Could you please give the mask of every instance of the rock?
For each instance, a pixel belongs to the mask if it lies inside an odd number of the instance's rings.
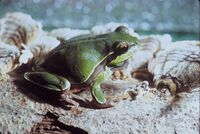
[[[69,114],[59,117],[58,120],[63,123],[67,125],[77,127],[82,129],[86,131],[91,134],[114,133],[121,134],[121,133],[125,134],[136,133],[152,133],[157,134],[164,133],[168,134],[169,133],[190,133],[197,134],[198,132],[199,121],[198,120],[199,113],[198,112],[199,92],[193,92],[190,94],[182,94],[181,97],[182,99],[179,101],[166,100],[163,98],[156,97],[156,95],[150,93],[146,94],[143,98],[138,99],[134,101],[130,101],[126,100],[121,102],[114,107],[108,109],[96,110],[82,108],[81,113],[77,114]]]
[[[3,80],[1,80],[0,85],[0,99],[1,97],[0,104],[0,132],[5,133],[24,133],[30,131],[32,127],[36,122],[40,122],[42,120],[42,116],[38,115],[43,113],[42,111],[38,109],[39,103],[34,103],[29,99],[17,90],[17,88],[11,81],[9,76],[3,76]]]
[[[200,50],[199,41],[176,41],[178,42],[171,43],[169,48],[158,52],[150,61],[148,64],[148,69],[154,76],[154,80],[156,84],[156,88],[160,90],[162,90],[162,88],[167,88],[173,95],[180,92],[184,92],[189,91],[196,88],[200,86],[200,56],[199,54]],[[166,46],[168,45],[167,43]]]
[[[16,68],[18,63],[17,58],[19,57],[20,53],[20,52],[17,48],[16,46],[12,46],[4,43],[2,42],[0,42],[0,74],[5,74]]]

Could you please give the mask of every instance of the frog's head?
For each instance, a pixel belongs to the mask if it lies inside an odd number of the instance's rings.
[[[111,37],[111,43],[112,51],[116,54],[116,58],[111,61],[110,64],[112,64],[112,65],[120,63],[126,60],[131,56],[133,55],[135,50],[135,45],[136,47],[139,43],[139,40],[135,37],[129,34],[129,31],[127,27],[123,26],[119,26],[119,28],[118,26],[114,32],[112,32]]]
[[[117,41],[126,42],[130,45],[128,46],[134,46],[138,44],[139,44],[139,40],[135,37],[133,36],[129,33],[129,29],[127,27],[123,26],[120,26],[116,28],[112,35],[113,37],[110,38],[115,42]]]

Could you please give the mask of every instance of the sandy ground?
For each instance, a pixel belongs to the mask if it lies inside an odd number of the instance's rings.
[[[80,132],[87,132],[92,134],[109,133],[123,133],[127,134],[134,133],[149,133],[162,134],[160,133],[170,134],[174,133],[179,134],[189,134],[187,133],[198,134],[199,132],[199,97],[200,93],[198,89],[190,93],[184,93],[180,94],[180,98],[178,100],[174,101],[170,98],[159,97],[152,93],[148,92],[141,97],[135,100],[124,100],[117,103],[114,107],[106,109],[91,109],[80,107],[74,111],[74,109],[68,110],[62,107],[56,107],[43,101],[39,101],[30,97],[30,92],[25,92],[21,90],[13,83],[9,75],[3,75],[0,85],[0,94],[1,98],[0,105],[0,131],[3,133],[25,133],[30,132],[36,124],[42,121],[47,112],[49,112],[58,116],[57,121],[62,123],[67,126],[73,126],[82,130],[84,130]],[[43,130],[40,125],[41,132]],[[61,126],[57,126],[58,129]]]

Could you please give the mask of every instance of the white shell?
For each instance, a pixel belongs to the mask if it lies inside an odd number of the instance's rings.
[[[1,28],[0,35],[0,40],[8,44],[14,45],[21,49],[22,47],[23,49],[23,44],[27,45],[37,40],[37,38],[41,35],[42,29],[42,25],[31,18],[31,16],[23,13],[15,12],[13,13],[9,13],[1,20],[0,24]]]
[[[140,44],[137,51],[135,51],[134,56],[130,58],[131,64],[133,69],[137,69],[147,63],[148,63],[148,62],[152,57],[153,59],[154,54],[158,52],[161,48],[161,44],[160,40],[154,37],[146,37],[140,40]]]
[[[48,52],[60,44],[60,41],[55,38],[56,37],[46,36],[41,36],[38,40],[38,41],[33,44],[29,45],[30,46],[23,51],[24,53],[22,54],[23,58],[22,58],[20,63],[27,63],[28,60],[31,59],[31,63],[32,62],[37,65],[43,58],[44,60],[44,58]],[[26,56],[27,55],[29,56]]]

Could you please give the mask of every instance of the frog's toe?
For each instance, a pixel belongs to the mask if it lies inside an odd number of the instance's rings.
[[[93,108],[97,109],[101,109],[113,107],[113,105],[109,103],[105,103],[101,104],[99,102],[98,103],[96,99],[93,99],[90,103],[90,107]]]
[[[30,82],[38,86],[48,89],[52,91],[56,91],[60,92],[64,91],[68,89],[70,89],[70,85],[69,81],[65,78],[64,77],[53,74],[46,72],[27,72],[24,74],[24,78]]]
[[[106,100],[102,91],[100,87],[99,88],[99,84],[98,86],[92,88],[92,96],[93,98],[91,102],[90,103],[91,107],[94,108],[100,109],[105,108],[113,107],[113,105],[108,103],[106,103]]]
[[[95,99],[99,104],[103,104],[106,103],[106,100],[102,91],[100,87],[99,88],[99,84],[98,86],[92,88],[92,93],[93,99]]]

